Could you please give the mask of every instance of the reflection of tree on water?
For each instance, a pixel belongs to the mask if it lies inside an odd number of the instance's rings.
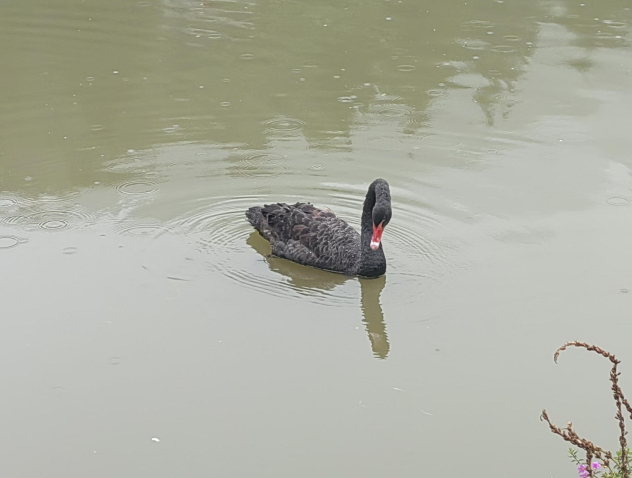
[[[104,171],[104,162],[123,157],[130,148],[143,152],[157,145],[198,142],[251,151],[274,150],[274,141],[296,137],[306,140],[311,148],[348,149],[354,126],[388,123],[411,135],[432,125],[437,97],[456,87],[468,89],[490,124],[508,115],[519,97],[515,92],[531,56],[537,51],[540,29],[547,23],[556,23],[575,35],[574,44],[586,50],[629,46],[632,17],[628,0],[580,3],[563,0],[547,2],[447,1],[385,2],[381,0],[232,2],[165,0],[133,13],[134,35],[116,28],[120,14],[129,14],[129,1],[113,0],[107,4],[112,16],[101,16],[116,43],[102,37],[86,38],[90,31],[80,28],[53,51],[47,32],[40,36],[24,30],[32,47],[9,58],[17,64],[12,75],[0,76],[0,90],[7,91],[8,108],[29,114],[2,116],[8,130],[22,133],[3,136],[3,155],[0,165],[3,189],[38,195],[39,177],[45,178],[50,195],[72,188],[120,181],[123,174]],[[30,2],[16,2],[9,22],[32,17]],[[9,28],[2,38],[20,44],[19,29]],[[580,70],[592,67],[590,57],[568,62]],[[75,7],[70,1],[59,1],[60,19]],[[116,64],[105,68],[103,58],[116,58]],[[97,44],[103,53],[94,56],[93,44]],[[41,64],[52,66],[43,76]],[[84,79],[93,73],[98,78],[93,82]],[[27,185],[23,177],[35,178]]]
[[[323,301],[327,300],[326,291],[331,291],[348,281],[357,279],[347,276],[300,265],[287,260],[278,258],[270,255],[271,250],[268,242],[263,239],[257,232],[253,232],[246,242],[260,254],[265,257],[271,271],[279,274],[289,279],[288,285],[294,289],[297,293],[313,297],[323,296]],[[386,359],[390,348],[386,331],[386,327],[380,302],[380,295],[386,283],[385,276],[375,279],[360,279],[361,291],[361,309],[366,330],[375,357]]]
[[[576,2],[568,0],[558,0],[545,4],[547,8],[547,21],[562,26],[576,36],[570,43],[585,50],[586,55],[599,48],[630,48],[630,28],[632,24],[632,10],[630,0],[611,0],[607,2]],[[569,63],[580,71],[592,66],[593,62],[586,57]]]

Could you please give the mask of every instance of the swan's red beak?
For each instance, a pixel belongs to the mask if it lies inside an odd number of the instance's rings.
[[[375,251],[380,247],[381,240],[383,232],[383,222],[377,226],[373,225],[373,233],[370,245],[371,249]]]

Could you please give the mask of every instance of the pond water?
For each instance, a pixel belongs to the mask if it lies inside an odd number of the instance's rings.
[[[3,475],[27,477],[262,477],[575,476],[563,443],[538,418],[543,407],[560,426],[572,420],[578,433],[605,447],[616,447],[618,437],[604,360],[571,350],[554,366],[552,352],[567,340],[586,340],[616,353],[622,360],[623,384],[632,394],[632,251],[632,4],[627,0],[504,0],[192,1],[4,0],[0,5],[0,96],[0,283],[2,311],[0,341],[0,441]],[[378,176],[390,181],[394,216],[382,239],[389,267],[383,279],[359,280],[301,266],[270,256],[270,246],[246,223],[245,209],[268,202],[305,200],[330,208],[357,228],[366,186]]]

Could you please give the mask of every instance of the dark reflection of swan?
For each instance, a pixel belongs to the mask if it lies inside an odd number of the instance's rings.
[[[361,289],[361,303],[365,327],[375,356],[382,359],[386,358],[390,348],[381,306],[380,301],[380,296],[386,282],[386,277],[384,276],[375,279],[360,279]]]
[[[289,284],[296,292],[300,294],[313,296],[324,291],[330,291],[350,280],[359,280],[361,287],[361,308],[363,315],[363,320],[375,358],[386,359],[390,348],[386,331],[386,327],[380,302],[380,295],[387,281],[384,276],[374,279],[359,279],[300,265],[284,259],[270,256],[271,250],[269,243],[256,232],[252,232],[246,243],[260,254],[265,257],[270,269],[275,272],[289,279]]]

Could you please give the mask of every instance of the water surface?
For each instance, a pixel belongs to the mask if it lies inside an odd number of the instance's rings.
[[[5,67],[0,79],[0,252],[2,300],[0,445],[5,475],[30,477],[189,476],[275,477],[422,476],[565,476],[574,473],[563,444],[537,419],[543,407],[560,426],[572,420],[578,432],[608,448],[617,442],[605,362],[572,350],[554,367],[551,353],[566,340],[583,339],[614,351],[623,361],[623,386],[632,385],[629,351],[632,274],[632,194],[631,157],[632,13],[629,2],[506,1],[185,1],[7,0],[0,4],[0,59]],[[389,270],[381,280],[360,280],[306,268],[270,256],[270,246],[245,222],[244,209],[264,202],[305,200],[330,208],[357,228],[366,186],[378,176],[391,183],[394,213],[383,239]]]

